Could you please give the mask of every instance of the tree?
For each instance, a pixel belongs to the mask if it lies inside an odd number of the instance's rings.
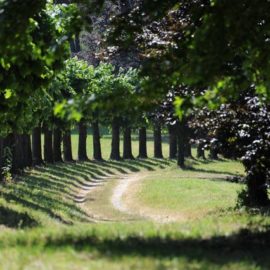
[[[32,132],[32,147],[33,161],[33,165],[41,165],[43,162],[42,157],[41,140],[41,127],[39,126],[37,127],[35,127]]]
[[[0,66],[1,72],[0,82],[1,100],[1,106],[4,110],[1,116],[1,134],[6,134],[16,129],[20,129],[19,125],[23,120],[21,119],[31,103],[29,99],[34,93],[40,91],[42,86],[47,86],[53,76],[54,72],[58,70],[62,67],[62,63],[69,55],[69,40],[78,27],[77,17],[78,13],[75,5],[66,6],[62,5],[53,6],[43,1],[35,1],[35,4],[31,1],[26,1],[19,3],[12,1],[2,1],[0,7],[3,12],[1,16],[2,20],[0,29],[1,37],[0,48],[1,62]],[[18,23],[13,24],[14,20]]]
[[[20,136],[24,133],[28,133],[33,119],[33,97],[37,96],[42,93],[42,89],[46,87],[53,77],[55,72],[60,70],[63,62],[69,55],[69,50],[68,45],[70,40],[79,27],[78,18],[79,20],[78,12],[75,4],[67,5],[53,5],[46,1],[29,1],[17,2],[7,0],[0,3],[1,15],[0,38],[1,43],[0,48],[0,92],[1,96],[0,101],[2,110],[0,114],[1,136],[6,136],[10,139],[3,140],[3,149],[10,148],[12,153],[12,168],[15,172],[17,168],[30,163],[29,150],[27,157],[23,155],[18,156],[18,152],[21,147],[22,141]],[[35,154],[35,162],[40,163],[39,146]],[[29,145],[29,137],[26,144]],[[28,161],[24,163],[26,157]],[[2,165],[6,161],[1,161]],[[12,23],[16,20],[16,24]]]
[[[147,152],[147,119],[146,115],[142,115],[144,116],[138,117],[139,121],[139,153],[138,158],[140,158],[144,159],[148,157]]]
[[[246,178],[247,186],[247,190],[242,193],[240,198],[242,203],[249,206],[265,205],[269,204],[269,199],[267,193],[267,185],[269,169],[269,144],[268,137],[270,119],[268,106],[254,94],[254,90],[251,89],[241,96],[237,101],[233,101],[229,104],[221,106],[218,110],[210,111],[206,109],[200,112],[196,119],[197,126],[203,128],[207,127],[209,138],[216,139],[215,143],[219,143],[218,151],[223,155],[235,158],[241,158],[245,167],[247,174]]]
[[[81,97],[85,97],[88,93],[91,81],[94,75],[94,68],[88,65],[88,63],[75,57],[67,60],[66,65],[65,75],[68,81],[68,86],[72,89],[72,93],[70,93],[62,97],[66,100],[72,99],[76,95]],[[86,109],[80,111],[83,117],[81,117],[78,125],[79,135],[78,155],[78,159],[83,161],[88,160],[87,151],[87,123],[90,117]]]
[[[94,80],[90,83],[91,94],[93,94],[95,98],[94,103],[94,116],[99,118],[94,118],[95,123],[99,119],[106,124],[111,124],[112,130],[112,134],[111,153],[110,158],[116,160],[120,160],[120,126],[127,125],[126,129],[130,129],[130,121],[136,102],[136,98],[135,91],[136,93],[137,70],[131,69],[125,71],[121,69],[117,72],[113,66],[109,64],[101,64],[95,69],[95,75]],[[128,158],[132,158],[131,151],[131,141],[130,132],[126,132],[125,142],[127,147],[130,148],[126,152]]]
[[[126,46],[131,43],[141,41],[147,59],[144,71],[149,77],[149,83],[147,89],[154,93],[158,90],[164,93],[169,86],[183,84],[209,89],[204,92],[203,98],[195,99],[191,96],[184,99],[190,99],[189,106],[197,106],[205,101],[210,108],[214,109],[225,103],[233,97],[237,97],[248,88],[253,87],[258,95],[268,98],[269,94],[269,63],[266,59],[269,54],[268,37],[269,27],[269,15],[267,11],[270,6],[269,1],[255,1],[241,0],[236,2],[231,0],[227,1],[215,1],[201,0],[183,1],[157,1],[153,4],[149,1],[138,2],[138,7],[130,12],[129,16],[118,16],[114,21],[115,30],[112,35],[116,44]],[[255,155],[258,160],[253,164],[257,164],[257,172],[262,174],[260,178],[265,178],[267,172],[261,167],[259,156]],[[261,186],[257,183],[256,174],[248,174],[248,179],[253,177],[254,185],[258,184],[256,190]],[[250,198],[254,198],[254,204],[260,205],[260,201],[250,194]],[[179,108],[187,102],[178,102]],[[263,133],[257,135],[259,139],[264,136]],[[128,35],[132,29],[132,35]],[[244,15],[239,17],[239,13]],[[255,152],[259,151],[259,147]]]

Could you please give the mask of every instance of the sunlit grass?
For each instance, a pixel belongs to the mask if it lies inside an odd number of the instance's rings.
[[[234,208],[236,204],[239,191],[243,189],[243,184],[232,183],[226,180],[234,175],[244,175],[244,170],[242,164],[237,161],[226,160],[224,159],[219,161],[201,160],[188,160],[188,166],[184,171],[175,166],[171,166],[167,169],[162,171],[156,171],[148,175],[141,184],[139,190],[135,196],[143,204],[154,209],[159,209],[164,212],[172,210],[176,212],[179,211],[185,216],[194,217],[202,216],[212,211],[223,210],[230,208]]]
[[[220,209],[224,209],[235,206],[238,192],[242,188],[240,184],[229,183],[224,181],[192,178],[176,179],[165,178],[160,175],[155,177],[154,175],[145,179],[143,186],[138,194],[138,200],[150,207],[159,209],[179,211],[187,216],[199,215],[200,216],[210,211]]]
[[[265,213],[255,212],[251,213],[234,209],[237,192],[241,185],[224,181],[224,177],[245,174],[240,162],[223,160],[213,162],[194,159],[187,162],[187,167],[184,171],[177,168],[175,161],[148,159],[141,160],[114,162],[84,162],[57,164],[33,169],[16,179],[14,183],[0,186],[1,197],[0,202],[1,212],[12,217],[8,222],[5,216],[0,216],[0,240],[0,269],[145,269],[269,269],[270,264],[269,253],[269,236],[270,217]],[[108,197],[116,182],[105,183],[104,189],[97,193],[92,204],[96,211],[111,211],[111,215],[115,218],[114,222],[93,223],[92,218],[73,200],[84,185],[90,185],[93,178],[110,175],[115,182],[119,174],[133,173],[134,172],[146,172],[149,176],[142,184],[142,193],[137,196],[138,204],[144,204],[156,210],[183,212],[192,217],[185,222],[166,224],[157,224],[146,220],[128,221],[121,221],[122,216],[112,212],[110,207],[105,206],[109,203]],[[110,146],[110,138],[102,137],[102,150],[105,158],[109,158]],[[92,156],[92,148],[91,135],[88,139],[88,156]],[[148,143],[149,156],[153,156],[153,142]],[[168,145],[165,141],[163,148],[165,157],[168,157]],[[133,140],[134,155],[137,155],[138,142]],[[73,135],[73,149],[76,153],[76,135]]]

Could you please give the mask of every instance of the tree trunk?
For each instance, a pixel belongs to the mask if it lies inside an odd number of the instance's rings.
[[[139,156],[137,157],[142,158],[147,158],[147,134],[146,127],[143,127],[139,129]]]
[[[61,147],[62,139],[62,133],[60,129],[58,128],[54,128],[53,137],[53,149],[54,161],[57,162],[63,162],[62,155]]]
[[[26,160],[25,162],[24,144],[23,135],[20,135],[16,134],[15,137],[15,144],[13,160],[13,167],[12,171],[15,173],[17,173],[22,170],[27,166],[25,166]]]
[[[3,174],[4,158],[4,140],[1,136],[0,141],[0,183],[3,179]]]
[[[113,119],[112,124],[112,135],[111,148],[111,152],[110,159],[115,160],[120,160],[120,129],[119,124],[117,120],[118,119]]]
[[[185,143],[184,141],[185,147],[185,157],[188,158],[193,158],[192,155],[192,146],[190,142],[190,138],[192,133],[191,130],[188,125],[186,119],[184,119],[184,137]]]
[[[94,160],[101,161],[103,160],[102,157],[101,147],[100,138],[99,122],[98,121],[94,121],[92,124],[93,134],[93,156]]]
[[[48,127],[44,127],[44,161],[48,163],[53,163],[54,161],[53,156],[53,139],[52,132]]]
[[[267,174],[264,168],[259,169],[257,168],[253,170],[251,168],[246,178],[247,182],[248,190],[247,196],[248,201],[244,202],[249,206],[265,206],[269,205],[269,203],[268,192],[266,183],[267,179]]]
[[[134,159],[132,152],[132,145],[131,132],[131,128],[128,127],[124,129],[123,147],[123,158],[126,159]]]
[[[169,158],[172,159],[176,159],[177,155],[177,136],[176,127],[171,125],[168,126],[169,136]]]
[[[179,167],[184,168],[185,166],[185,140],[184,123],[182,122],[178,122],[177,125],[177,146],[178,151],[177,156],[177,163]]]
[[[31,167],[33,163],[32,156],[31,142],[31,138],[29,134],[24,134],[22,135],[23,137],[23,146],[24,158],[25,156],[24,160],[25,164],[24,162],[25,167]]]
[[[210,151],[209,158],[213,160],[218,160],[218,152],[216,148],[215,147],[211,147],[210,145]]]
[[[40,165],[44,162],[42,160],[41,137],[41,128],[39,127],[37,127],[33,129],[32,134],[32,151],[33,165]]]
[[[9,172],[12,173],[16,172],[17,164],[15,164],[15,153],[14,155],[15,149],[15,135],[12,133],[1,139],[1,154],[0,163],[1,177],[0,179],[3,180],[5,176],[4,173],[5,175],[3,168],[4,166],[5,168],[9,167]]]
[[[154,157],[157,158],[163,158],[162,149],[162,143],[161,126],[158,124],[157,123],[154,127]]]
[[[204,144],[203,142],[199,142],[197,148],[197,158],[201,158],[206,159],[205,157]]]
[[[81,161],[86,161],[88,160],[87,153],[87,128],[86,124],[82,119],[79,123],[79,138],[78,155],[78,159]]]
[[[64,156],[64,160],[68,162],[73,162],[72,151],[72,145],[71,134],[70,130],[69,130],[65,132],[63,136],[63,144]]]
[[[185,143],[185,157],[189,158],[193,158],[192,155],[192,147],[191,143],[187,140]]]

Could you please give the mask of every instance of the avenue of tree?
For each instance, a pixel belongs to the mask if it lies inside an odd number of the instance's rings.
[[[185,157],[191,157],[191,143],[196,143],[199,158],[205,158],[205,149],[210,149],[210,158],[217,159],[219,155],[236,159],[241,158],[245,167],[247,188],[241,195],[242,203],[249,206],[269,205],[268,189],[270,161],[269,60],[269,1],[231,1],[205,0],[143,1],[135,0],[107,1],[118,7],[117,11],[108,19],[103,8],[103,1],[51,1],[41,0],[20,2],[7,0],[0,2],[0,105],[0,154],[1,179],[5,180],[27,167],[55,162],[74,161],[71,144],[71,131],[76,127],[79,133],[78,160],[88,160],[86,144],[88,126],[93,129],[93,159],[103,161],[100,139],[100,125],[110,127],[112,138],[110,159],[134,159],[130,135],[136,130],[139,136],[139,158],[147,158],[147,129],[153,129],[155,158],[162,158],[162,129],[169,129],[170,158],[177,158],[178,166],[185,167]],[[98,64],[83,60],[79,35],[82,30],[91,36],[91,25],[95,26],[95,17],[100,15],[107,18],[107,30],[99,42],[100,46]],[[127,57],[133,55],[135,64],[122,63],[113,59],[115,53]],[[123,132],[123,157],[120,156],[120,136]],[[40,145],[44,134],[44,146]]]

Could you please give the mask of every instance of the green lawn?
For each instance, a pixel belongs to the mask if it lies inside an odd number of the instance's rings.
[[[146,178],[137,195],[138,198],[141,202],[150,207],[166,210],[174,210],[181,209],[181,213],[190,216],[204,215],[206,213],[214,210],[231,208],[235,206],[238,192],[243,188],[243,185],[224,181],[228,175],[243,175],[244,173],[243,166],[238,162],[228,160],[216,161],[212,162],[200,160],[200,161],[191,160],[190,162],[191,168],[183,171],[175,166],[161,172],[157,171],[151,174]]]
[[[235,205],[237,193],[241,188],[240,184],[235,184],[212,180],[191,178],[187,179],[165,179],[159,176],[152,175],[145,183],[139,195],[142,202],[151,207],[156,208],[175,210],[180,209],[184,214],[191,215],[195,212],[203,214],[206,211],[231,207]]]
[[[165,160],[152,159],[115,162],[82,162],[63,164],[57,164],[33,169],[24,175],[17,178],[15,183],[0,186],[0,269],[126,269],[254,269],[270,269],[270,263],[270,219],[268,213],[255,210],[248,212],[243,209],[238,210],[234,209],[237,192],[242,185],[224,181],[224,176],[244,173],[241,164],[235,161],[224,160],[213,162],[198,160],[189,160],[189,168],[185,170],[178,169],[173,161]],[[135,172],[147,173],[136,198],[139,203],[153,209],[183,213],[188,216],[188,220],[180,223],[160,224],[147,220],[103,222],[98,222],[73,201],[81,188],[92,183],[101,176],[112,175],[116,179],[119,174],[133,173]],[[103,195],[95,197],[92,202],[98,210],[99,203],[104,204],[114,186],[114,181],[104,182]],[[103,138],[102,143],[105,156],[109,153],[109,138]],[[164,153],[168,154],[168,147],[164,145]],[[152,150],[149,143],[149,154]],[[92,150],[89,146],[89,157]]]

